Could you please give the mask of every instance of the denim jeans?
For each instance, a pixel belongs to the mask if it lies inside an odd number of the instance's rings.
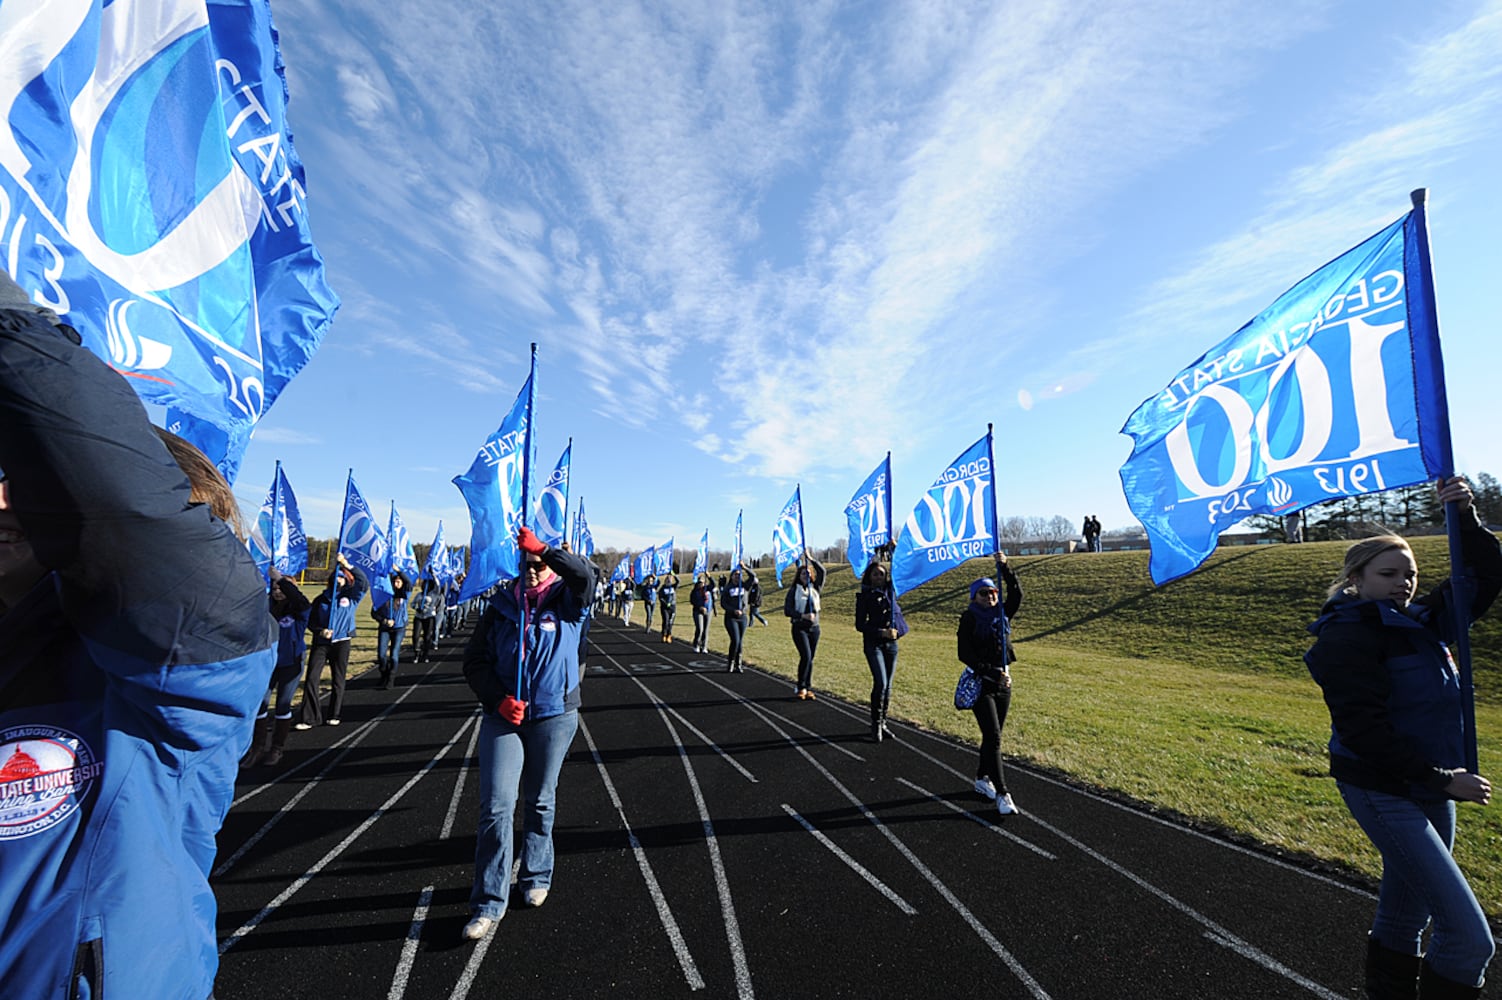
[[[866,637],[863,644],[865,654],[872,677],[871,702],[884,705],[888,702],[898,654],[898,645],[896,640],[876,640]]]
[[[792,628],[792,638],[799,655],[799,661],[797,669],[797,685],[799,689],[811,689],[811,683],[813,664],[820,636],[820,626],[804,627],[795,623]]]
[[[1412,956],[1420,953],[1420,937],[1432,918],[1434,927],[1427,955],[1428,964],[1443,977],[1463,984],[1478,985],[1496,948],[1487,919],[1452,855],[1456,814],[1454,801],[1422,802],[1336,782],[1351,814],[1383,857],[1383,872],[1371,935],[1383,947]]]
[[[276,717],[284,720],[292,717],[292,700],[303,672],[300,667],[296,672],[289,671],[287,678],[279,683],[274,681],[265,693],[258,717],[267,715],[272,703],[272,696],[275,692]]]
[[[518,878],[518,889],[550,888],[554,865],[552,834],[556,788],[561,767],[578,726],[578,711],[572,710],[560,715],[514,725],[488,713],[482,716],[479,744],[481,805],[477,833],[474,883],[470,899],[471,914],[497,919],[505,912],[509,899],[513,846],[513,818],[519,791],[523,805],[521,862]]]
[[[707,643],[709,616],[706,610],[695,608],[693,612],[694,631],[693,646],[698,647],[707,647]]]
[[[405,636],[406,627],[402,626],[394,629],[379,628],[377,635],[377,661],[379,669],[384,673],[395,671],[399,662],[401,645]]]

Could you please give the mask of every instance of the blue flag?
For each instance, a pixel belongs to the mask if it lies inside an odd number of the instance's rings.
[[[434,539],[429,548],[423,572],[424,576],[442,583],[446,583],[448,576],[447,549],[443,523],[441,519],[438,523]]]
[[[611,575],[610,579],[612,583],[617,582],[628,580],[628,567],[630,563],[630,556],[622,556]]]
[[[739,510],[735,527],[731,560],[731,570],[738,568],[744,563],[744,555],[742,531],[743,510]]]
[[[708,571],[709,532],[707,528],[702,536],[696,555],[692,575],[697,578]]]
[[[785,567],[801,560],[805,547],[802,524],[801,483],[780,511],[773,533],[773,551],[776,576],[779,588],[782,584],[782,574]]]
[[[468,472],[454,479],[468,506],[472,523],[470,569],[461,594],[463,601],[478,595],[503,578],[515,578],[520,570],[516,533],[525,522],[528,475],[530,471],[531,434],[536,370],[534,353],[531,373],[501,426],[481,446]]]
[[[534,531],[543,543],[550,546],[560,546],[565,538],[571,453],[571,440],[548,479],[539,492],[534,512]]]
[[[670,538],[664,545],[660,545],[655,548],[655,559],[654,572],[659,576],[671,573],[674,553],[674,538]]]
[[[348,479],[341,524],[341,532],[338,550],[351,564],[360,568],[370,580],[375,604],[384,603],[374,595],[378,593],[390,594],[390,589],[387,577],[389,550],[387,540],[355,483],[351,472]]]
[[[990,431],[951,463],[926,491],[906,521],[898,537],[892,563],[892,584],[899,595],[971,559],[996,552],[994,481]]]
[[[1448,418],[1432,289],[1427,270],[1419,266],[1415,214],[1410,213],[1299,282],[1230,337],[1200,357],[1134,412],[1121,431],[1134,437],[1134,451],[1120,472],[1127,503],[1150,534],[1152,578],[1159,585],[1192,571],[1214,551],[1220,532],[1254,513],[1285,514],[1322,501],[1424,482],[1450,469]]]
[[[421,573],[409,533],[393,501],[391,507],[388,531],[388,540],[391,551],[391,571],[404,573],[413,584],[420,579]]]
[[[77,327],[87,347],[122,373],[145,400],[168,407],[168,426],[203,449],[232,482],[252,427],[316,350],[338,306],[309,232],[303,167],[291,143],[281,57],[266,0],[188,0],[141,4],[28,1],[6,5],[10,28],[0,32],[0,106],[7,110],[0,128],[0,224],[9,268],[22,288]]]
[[[872,472],[858,489],[845,509],[849,531],[847,551],[851,567],[857,578],[861,576],[879,549],[889,544],[891,539],[890,453]]]
[[[638,554],[633,570],[633,579],[638,583],[644,581],[648,575],[652,574],[655,561],[655,548],[650,548]]]
[[[576,539],[575,547],[578,554],[587,559],[592,557],[595,551],[592,535],[585,517],[583,500],[581,496],[575,521]]]
[[[269,571],[273,566],[283,575],[293,575],[306,568],[308,560],[307,540],[303,529],[296,498],[279,461],[277,461],[273,481],[260,511],[252,536],[258,542],[251,547],[256,562],[263,574],[269,577]]]

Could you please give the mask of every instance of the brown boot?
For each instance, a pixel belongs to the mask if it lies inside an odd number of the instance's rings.
[[[240,761],[240,767],[245,768],[255,767],[270,746],[271,736],[271,717],[269,713],[256,719],[252,740],[247,752]]]
[[[292,724],[292,717],[276,719],[269,747],[259,763],[265,766],[274,766],[280,763],[284,754],[284,750]]]

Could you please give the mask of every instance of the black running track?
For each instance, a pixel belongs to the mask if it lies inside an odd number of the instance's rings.
[[[512,997],[585,998],[763,997],[1250,998],[1357,997],[1364,932],[1375,903],[1368,892],[1102,799],[1019,767],[1008,773],[1022,815],[1003,819],[972,789],[973,749],[899,725],[893,742],[870,743],[863,708],[832,700],[795,701],[789,681],[756,671],[727,675],[723,661],[606,618],[592,628],[581,727],[560,779],[555,884],[541,909],[513,906],[489,940],[461,943],[470,883],[477,804],[474,747],[478,711],[459,670],[460,636],[432,664],[406,665],[396,691],[379,691],[369,677],[352,680],[342,726],[298,733],[279,773],[245,772],[218,845],[219,1000]]]

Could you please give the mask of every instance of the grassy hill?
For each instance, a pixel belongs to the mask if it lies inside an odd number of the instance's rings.
[[[1105,794],[1121,795],[1152,808],[1271,848],[1374,877],[1381,861],[1347,813],[1327,772],[1328,713],[1300,658],[1312,639],[1305,630],[1344,557],[1341,542],[1222,549],[1194,574],[1159,589],[1150,585],[1145,551],[1019,558],[1013,560],[1026,595],[1015,623],[1018,648],[1013,704],[1003,741],[1004,752]],[[992,572],[988,561],[977,560],[903,596],[902,605],[913,631],[902,640],[891,711],[895,716],[976,742],[974,719],[953,709],[955,623],[968,598],[969,581]],[[857,583],[847,566],[830,566],[825,591],[822,637],[814,678],[816,687],[864,704],[871,683],[852,618]],[[1502,626],[1496,608],[1473,629],[1482,774],[1502,779]],[[1463,805],[1456,854],[1489,914],[1502,919],[1502,810]],[[771,573],[762,571],[767,614],[773,626],[747,630],[746,661],[792,677],[797,659]],[[1421,588],[1442,580],[1448,570],[1444,538],[1416,539]],[[689,632],[686,593],[680,598],[679,634]],[[724,629],[714,622],[711,649],[724,650]]]

